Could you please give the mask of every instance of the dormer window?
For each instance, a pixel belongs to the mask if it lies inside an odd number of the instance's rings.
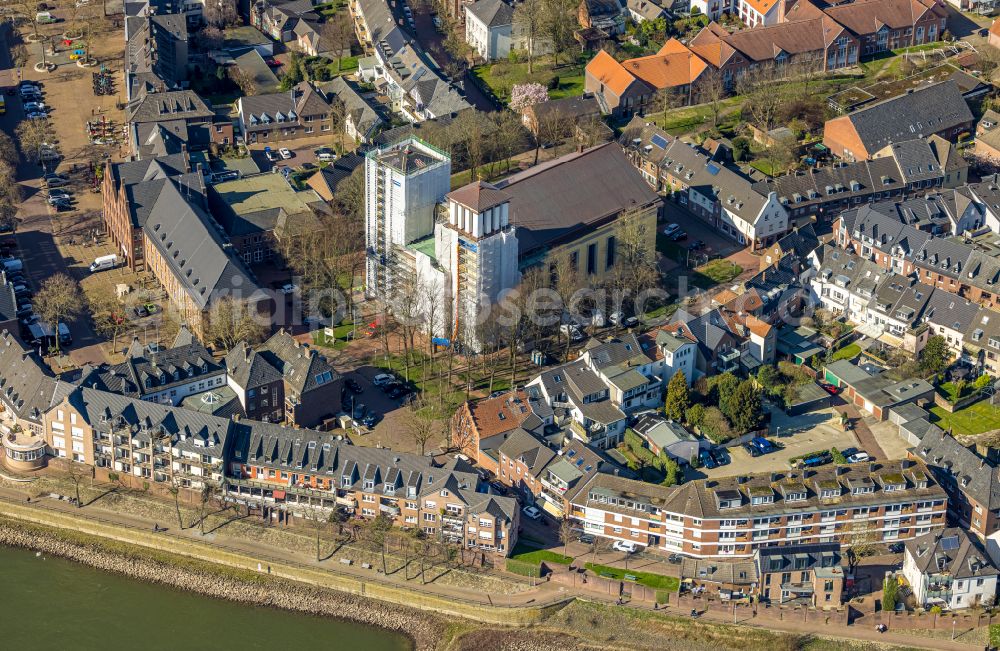
[[[407,497],[412,499],[417,497],[416,496],[416,492],[417,494],[416,487],[414,486],[408,486],[407,489]]]
[[[384,484],[384,493],[388,495],[393,495],[395,492],[395,485],[388,482]]]
[[[801,492],[796,492],[788,491],[785,496],[785,500],[788,502],[792,502],[805,500],[807,496],[807,493],[803,491]]]
[[[350,487],[352,483],[351,478],[349,475],[343,475],[342,477],[341,486],[345,488]]]
[[[375,483],[374,479],[365,479],[363,484],[364,490],[369,491],[373,491],[374,489]]]

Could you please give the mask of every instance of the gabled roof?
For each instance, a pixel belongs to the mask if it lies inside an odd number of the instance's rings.
[[[150,122],[184,119],[205,119],[214,117],[214,111],[196,92],[189,90],[171,91],[146,94],[131,102],[127,108],[127,121],[131,123]]]
[[[979,542],[969,531],[958,527],[951,527],[946,529],[934,531],[906,541],[906,554],[912,562],[917,571],[924,575],[949,575],[952,580],[957,580],[996,576],[1000,574]]]
[[[514,11],[512,7],[502,0],[479,0],[464,7],[468,14],[473,16],[479,21],[489,28],[504,26],[509,26],[513,24]]]
[[[447,194],[447,198],[475,212],[480,213],[510,200],[510,196],[490,183],[479,180],[462,187]]]

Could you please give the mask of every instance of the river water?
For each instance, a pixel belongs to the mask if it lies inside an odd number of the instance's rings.
[[[259,608],[210,598],[158,585],[147,584],[61,559],[0,546],[0,617],[3,623],[0,648],[24,651],[70,649],[77,651],[111,651],[135,649],[145,651],[209,650],[214,651],[238,650],[319,649],[334,651],[405,651],[412,646],[406,638],[391,632],[349,622],[272,609]]]

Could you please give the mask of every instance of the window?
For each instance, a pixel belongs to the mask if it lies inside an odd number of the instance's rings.
[[[609,269],[614,266],[616,258],[616,236],[611,236],[607,238],[606,251],[606,263],[605,268]]]
[[[588,244],[587,255],[587,273],[592,274],[596,273],[596,263],[597,247],[596,243]]]

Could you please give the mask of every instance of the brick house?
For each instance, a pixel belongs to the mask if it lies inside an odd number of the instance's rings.
[[[329,104],[322,94],[314,89],[308,82],[302,82],[286,93],[278,93],[242,97],[237,100],[238,117],[240,128],[248,144],[257,143],[278,143],[331,131],[332,127]]]

